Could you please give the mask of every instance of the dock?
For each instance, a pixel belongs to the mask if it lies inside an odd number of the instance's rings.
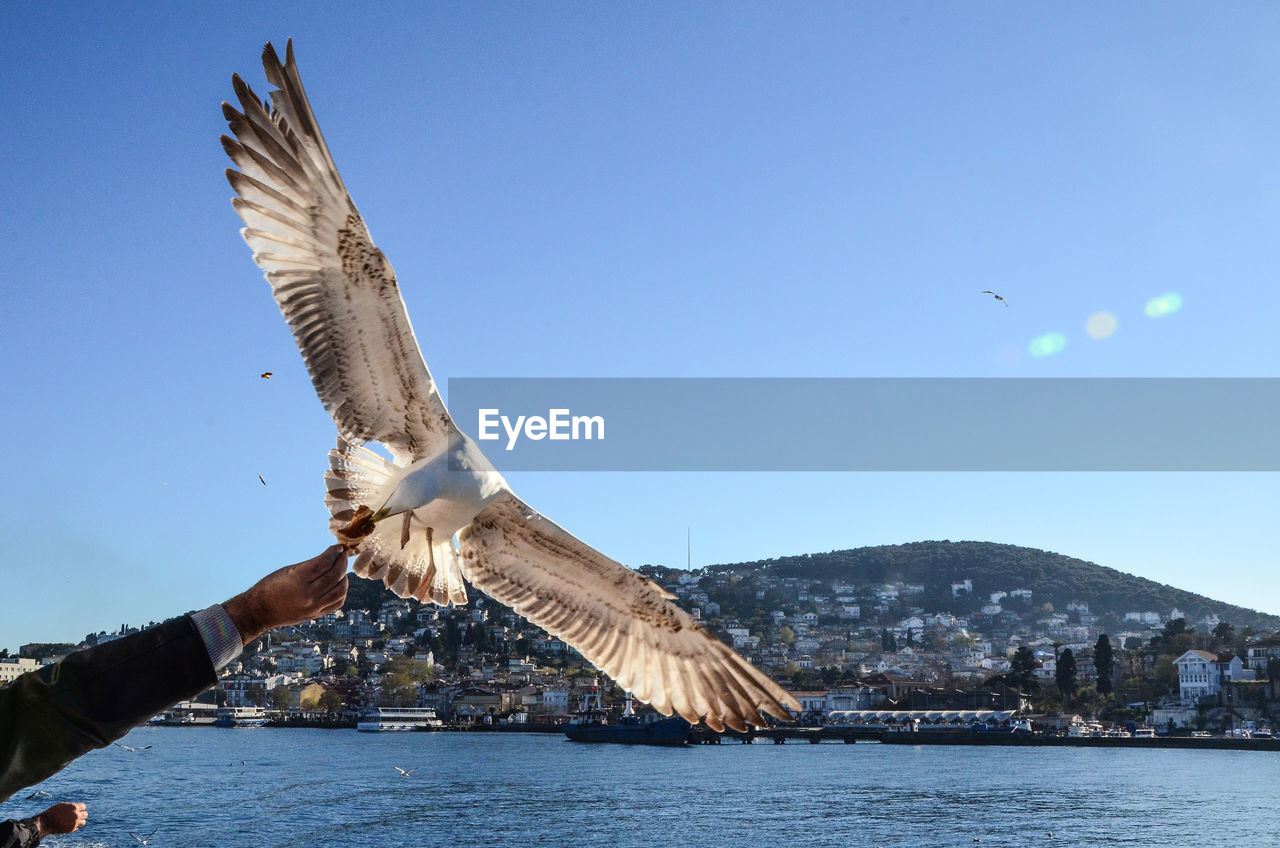
[[[746,733],[730,730],[718,734],[703,725],[692,728],[688,743],[697,745],[734,744],[840,743],[845,744],[873,742],[900,745],[970,745],[981,746],[1119,748],[1265,751],[1280,752],[1280,740],[1272,738],[1235,738],[1175,736],[1150,738],[1100,737],[1073,737],[1039,734],[958,731],[904,732],[857,728],[827,727],[780,727],[754,728]]]

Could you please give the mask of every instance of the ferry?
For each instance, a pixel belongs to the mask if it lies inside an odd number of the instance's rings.
[[[237,727],[242,728],[266,726],[267,720],[266,711],[262,708],[254,706],[246,707],[223,707],[218,709],[216,717],[212,726],[224,728]]]
[[[579,709],[564,729],[565,734],[571,741],[668,746],[681,746],[687,744],[691,724],[680,716],[645,721],[634,711],[631,693],[627,694],[625,708],[615,723],[610,723],[607,712],[602,703],[598,689],[593,687],[591,692],[583,696]]]
[[[369,732],[409,731],[418,730],[425,731],[443,728],[443,722],[438,719],[434,709],[426,707],[378,707],[366,710],[360,714],[356,727],[358,731]]]
[[[164,713],[158,723],[154,717],[149,723],[167,726],[213,726],[218,709],[215,705],[189,701],[183,701],[176,704]]]

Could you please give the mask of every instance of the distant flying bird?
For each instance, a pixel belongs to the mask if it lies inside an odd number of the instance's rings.
[[[31,800],[35,799],[39,797],[47,797],[51,798],[54,797],[51,793],[41,790],[37,790],[32,793],[26,797],[26,800]]]
[[[998,301],[1002,302],[1008,308],[1008,303],[1006,299],[1000,295],[992,291],[988,290],[984,290],[982,293],[990,294]]]
[[[401,775],[405,777],[409,776],[412,772],[416,771],[416,767],[406,770],[399,767],[394,767]]]
[[[659,586],[590,547],[518,499],[476,444],[455,426],[419,350],[392,267],[373,242],[336,168],[300,81],[290,41],[283,64],[269,43],[262,52],[266,78],[274,87],[267,105],[236,75],[232,80],[241,110],[222,104],[233,138],[223,136],[224,149],[239,169],[226,172],[237,195],[232,204],[246,225],[240,232],[263,270],[304,359],[319,397],[340,433],[326,479],[330,527],[342,542],[360,551],[352,566],[357,575],[381,580],[398,595],[442,604],[466,602],[464,579],[573,647],[602,671],[664,714],[675,713],[718,730],[764,724],[761,710],[786,721],[801,707],[792,696],[706,631]],[[454,303],[467,289],[437,291],[434,299],[448,308],[430,316],[430,323],[473,321],[472,313]],[[391,460],[362,446],[372,440],[387,447]],[[481,333],[481,344],[500,346],[502,338]]]
[[[265,371],[260,375],[261,379],[269,379],[273,376],[273,372],[269,371]]]
[[[265,480],[262,474],[259,473],[257,476],[260,481],[264,486],[267,485]]]
[[[158,827],[145,837],[140,837],[130,832],[129,835],[141,844],[145,846],[158,829]]]
[[[113,744],[129,752],[136,752],[146,750],[152,747],[151,745],[133,747],[121,744],[122,743],[113,742]]]

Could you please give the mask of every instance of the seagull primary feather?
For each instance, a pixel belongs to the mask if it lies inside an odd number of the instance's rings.
[[[325,477],[331,530],[344,542],[357,543],[349,534],[353,521],[369,517],[352,569],[361,576],[381,580],[398,595],[441,604],[466,602],[465,580],[571,646],[618,683],[665,714],[675,713],[718,730],[763,724],[762,711],[788,721],[801,707],[791,695],[706,631],[659,586],[590,547],[519,500],[473,441],[455,427],[419,350],[392,267],[374,243],[341,178],[304,92],[289,42],[283,63],[270,43],[262,52],[266,78],[274,87],[265,103],[236,75],[232,80],[240,108],[222,104],[233,137],[223,136],[224,149],[235,164],[226,174],[237,195],[231,202],[246,226],[240,231],[268,282],[301,352],[320,399],[340,433]],[[363,446],[372,441],[385,446],[390,459]]]

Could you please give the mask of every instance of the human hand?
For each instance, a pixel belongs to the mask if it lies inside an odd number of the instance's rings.
[[[347,551],[340,545],[334,545],[312,559],[282,568],[264,577],[248,590],[224,603],[223,607],[236,625],[245,646],[272,628],[300,623],[339,609],[345,600],[348,584],[346,575]]]
[[[63,802],[50,807],[36,817],[36,823],[37,829],[41,836],[52,834],[63,834],[73,832],[85,824],[87,820],[87,809],[84,803]]]

